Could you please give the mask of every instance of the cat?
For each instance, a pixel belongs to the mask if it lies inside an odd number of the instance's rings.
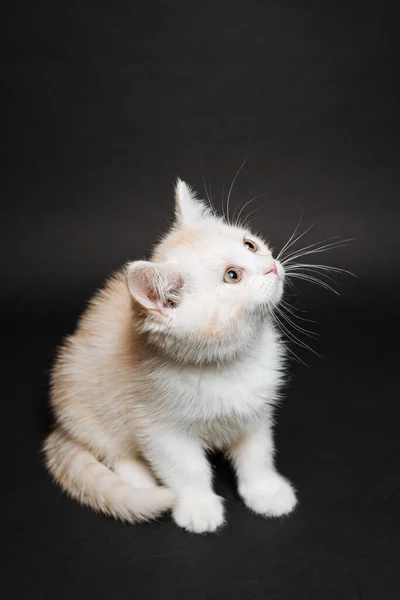
[[[221,450],[231,459],[237,478],[239,495],[251,510],[268,518],[289,514],[297,504],[296,492],[290,482],[277,472],[274,464],[273,413],[284,376],[285,348],[273,323],[272,315],[283,294],[285,274],[282,264],[274,258],[266,242],[238,224],[231,224],[200,199],[184,181],[178,180],[175,189],[175,219],[169,231],[153,251],[150,261],[139,260],[128,264],[114,275],[94,297],[78,323],[75,333],[67,338],[59,350],[52,373],[50,401],[56,425],[43,445],[46,467],[60,487],[72,497],[95,510],[128,522],[151,520],[169,509],[176,524],[190,532],[203,533],[216,531],[225,521],[223,501],[213,490],[211,468],[206,455],[208,450]]]

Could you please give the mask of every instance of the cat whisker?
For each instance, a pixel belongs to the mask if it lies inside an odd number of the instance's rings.
[[[282,341],[281,343],[282,343],[286,351],[292,355],[297,362],[298,362],[307,368],[309,368],[309,367],[306,362],[301,359],[292,349],[286,342]],[[278,327],[279,330],[279,326],[276,322],[276,326]]]
[[[277,260],[279,260],[281,256],[282,256],[284,252],[289,246],[290,245],[292,245],[292,241],[298,230],[300,226],[303,216],[303,210],[302,210],[300,218],[296,226],[291,235],[287,241],[281,249],[277,256]]]
[[[281,310],[277,307],[276,306],[276,310],[281,317],[292,327],[301,334],[303,333],[308,336],[312,338],[318,338],[319,334],[315,332],[313,332],[305,328],[298,325],[282,310]]]
[[[226,222],[226,218],[224,208],[224,197],[225,185],[223,182],[222,186],[221,199],[221,210],[223,218]]]
[[[313,353],[319,358],[321,357],[313,348],[303,341],[301,340],[291,331],[288,328],[279,318],[281,316],[277,310],[276,312],[276,306],[274,314],[275,318],[275,322],[279,327],[286,338],[287,338],[295,344]]]
[[[303,317],[297,314],[296,309],[297,311],[301,310],[301,312],[307,312],[300,309],[294,307],[282,299],[281,298],[280,305],[281,305],[291,314],[296,318],[303,321],[313,323],[317,323],[317,321]]]
[[[336,236],[322,241],[316,242],[307,246],[293,250],[281,259],[282,264],[286,264],[292,261],[292,257],[296,254],[310,250],[316,249],[322,247],[333,245],[340,243],[340,240],[330,241],[336,238]]]
[[[311,225],[295,238],[294,237],[300,225],[303,215],[303,211],[300,218],[300,219],[295,229],[289,239],[279,252],[276,260],[285,260],[284,253],[291,247],[296,243],[314,227],[315,223],[312,223]],[[329,238],[332,239],[334,238]]]
[[[232,220],[237,226],[240,224],[240,218],[243,212],[249,204],[250,204],[254,201],[265,195],[265,192],[262,193],[257,195],[252,198],[245,203],[240,210],[238,215],[236,219],[235,218],[235,214],[237,209],[235,209],[234,214]],[[254,210],[253,212],[250,214],[253,214]]]
[[[309,368],[307,364],[294,352],[287,342],[283,339],[281,342],[286,350],[293,356],[295,360],[307,368]],[[287,337],[284,330],[282,329],[280,321],[278,319],[275,314],[271,311],[271,315],[272,321],[273,323],[283,336],[285,338]]]
[[[337,241],[326,244],[325,242],[335,238],[329,238],[322,242],[318,242],[297,250],[292,252],[281,261],[283,266],[284,266],[303,256],[314,254],[338,248],[345,247],[348,245],[348,242],[352,241],[352,238],[344,239],[338,239]]]
[[[301,269],[301,268],[310,270],[315,269],[315,270],[330,271],[336,273],[345,273],[354,277],[358,276],[348,270],[329,265],[320,264],[302,263],[290,263],[288,267],[286,267],[286,271],[297,269]]]
[[[315,224],[313,223],[305,230],[294,239],[291,242],[289,239],[289,243],[283,247],[283,248],[279,254],[279,256],[283,256],[284,252],[286,251],[296,243],[313,228]]]
[[[322,241],[313,243],[299,249],[291,249],[314,225],[309,226],[304,232],[298,234],[302,215],[292,234],[277,256],[285,270],[288,285],[297,289],[291,279],[303,280],[312,283],[339,295],[338,291],[324,280],[334,281],[330,274],[341,273],[354,274],[344,269],[328,265],[313,263],[296,262],[299,258],[347,246],[348,242],[352,242],[352,238],[344,239],[333,236]],[[294,319],[315,322],[298,315],[290,304],[282,300],[280,306],[274,308],[274,322],[284,336],[290,341],[312,352],[319,357],[321,356],[311,347],[297,336],[303,334],[315,339],[319,335],[296,323]]]
[[[217,212],[214,204],[212,199],[211,190],[211,183],[208,191],[205,179],[203,172],[202,174],[204,188],[206,195],[207,200],[212,210],[214,216],[216,216]]]
[[[299,268],[295,267],[291,268],[290,267],[286,269],[286,274],[289,275],[294,273],[295,274],[302,274],[307,275],[311,272],[317,274],[322,277],[330,281],[334,281],[333,277],[324,272],[320,272],[319,270],[311,268],[303,267]]]
[[[229,218],[229,207],[230,199],[233,188],[234,185],[237,178],[247,161],[247,159],[245,159],[237,171],[234,177],[230,186],[227,199],[226,210],[226,219],[229,225],[230,223],[231,225]]]
[[[254,222],[255,218],[251,219],[249,218],[253,215],[260,209],[260,207],[256,207],[256,208],[252,210],[241,224],[242,228],[245,229],[249,229],[252,222]],[[239,223],[236,224],[239,225]]]
[[[317,278],[307,274],[301,273],[287,273],[287,277],[290,277],[302,280],[304,280],[324,288],[331,291],[340,297],[340,293],[331,286],[325,282]]]

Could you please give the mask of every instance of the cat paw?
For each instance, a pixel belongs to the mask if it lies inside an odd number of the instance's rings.
[[[198,533],[215,532],[224,522],[224,512],[222,499],[218,496],[212,493],[204,494],[194,492],[187,495],[182,495],[178,500],[173,512],[173,517],[177,525],[191,532]]]
[[[296,494],[291,484],[283,477],[277,473],[265,475],[261,480],[248,482],[240,486],[239,491],[246,505],[256,513],[268,517],[278,517],[288,514],[293,511],[297,503]]]

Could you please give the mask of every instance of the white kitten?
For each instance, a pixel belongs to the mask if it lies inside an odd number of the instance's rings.
[[[206,456],[206,449],[221,449],[230,456],[238,477],[238,490],[247,506],[257,513],[268,517],[284,515],[293,510],[297,500],[291,484],[275,470],[273,457],[272,414],[282,377],[283,347],[270,317],[283,292],[284,269],[274,258],[265,242],[248,231],[224,222],[199,200],[185,183],[179,180],[176,187],[176,218],[172,229],[155,249],[151,261],[132,262],[114,276],[95,297],[79,322],[76,332],[66,340],[59,352],[52,376],[51,402],[57,426],[46,440],[44,448],[47,467],[61,487],[73,497],[97,510],[131,522],[152,518],[171,507],[176,524],[190,531],[199,532],[215,531],[224,521],[223,502],[212,489],[212,472]]]

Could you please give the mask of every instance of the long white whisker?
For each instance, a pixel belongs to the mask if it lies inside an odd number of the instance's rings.
[[[330,281],[334,281],[334,278],[329,275],[325,272],[322,272],[318,270],[317,269],[304,267],[300,268],[292,268],[288,267],[287,269],[286,267],[286,273],[287,275],[292,274],[300,274],[307,275],[310,273],[318,274],[320,276]]]
[[[224,192],[225,186],[223,181],[222,185],[221,200],[221,211],[223,219],[226,220],[224,208]]]
[[[211,183],[210,186],[210,190],[207,189],[207,187],[205,179],[203,172],[202,174],[204,189],[206,194],[207,200],[209,204],[210,205],[214,215],[218,214],[217,213],[215,206],[212,199],[211,192]]]
[[[297,242],[313,228],[315,224],[313,223],[304,231],[300,234],[294,239],[292,239],[298,227],[298,225],[295,231],[281,250],[278,255],[277,260],[281,259],[281,261],[285,261],[288,257],[284,257],[284,252],[294,245]],[[293,252],[298,252],[294,250]]]
[[[319,334],[316,333],[306,329],[300,326],[293,322],[294,321],[287,316],[282,309],[281,311],[277,306],[276,309],[280,316],[291,326],[301,334],[302,333],[312,338],[318,338]]]
[[[313,243],[301,248],[295,249],[294,249],[285,257],[283,262],[287,262],[290,258],[291,260],[292,255],[317,247],[324,245],[328,246],[331,244],[335,244],[343,242],[345,240],[340,240],[338,236],[333,236],[324,240]],[[335,241],[330,241],[332,240],[337,240]]]
[[[340,296],[339,292],[338,292],[331,286],[325,282],[318,279],[309,275],[296,273],[288,273],[286,277],[290,277],[305,280],[320,286],[326,289],[331,291],[337,295]]]
[[[295,359],[298,362],[307,368],[309,368],[309,367],[306,362],[303,361],[292,349],[288,344],[289,343],[282,342],[285,348]],[[280,330],[280,327],[277,321],[276,320],[275,324]]]
[[[304,342],[303,342],[293,333],[280,321],[279,320],[279,324],[282,329],[291,340],[298,345],[310,351],[315,354],[318,358],[321,358],[319,354],[312,348],[309,346]],[[276,313],[276,317],[278,313]]]
[[[286,250],[287,250],[291,247],[297,242],[305,235],[314,227],[314,223],[313,223],[302,233],[296,237],[293,241],[286,246]],[[280,254],[280,255],[282,258],[282,260],[286,260],[285,259],[283,256],[284,250],[282,250]]]
[[[286,270],[293,270],[297,268],[303,268],[335,272],[336,273],[345,273],[350,275],[354,277],[358,277],[355,274],[345,269],[340,268],[328,265],[319,264],[303,263],[290,263]]]
[[[283,299],[281,299],[280,303],[286,304],[291,308],[297,312],[305,313],[308,312],[304,309],[300,309],[298,306],[292,305]],[[296,288],[293,283],[293,282],[288,281],[287,284],[293,288],[297,289]]]
[[[298,230],[300,226],[303,216],[303,210],[302,210],[300,218],[293,232],[278,254],[277,259],[278,261],[280,257],[281,257],[285,250],[286,249],[293,243],[292,241]]]
[[[257,207],[251,211],[246,217],[242,224],[241,224],[244,229],[249,229],[250,227],[250,225],[255,219],[256,218],[250,219],[251,216],[257,212],[260,208],[261,207]]]
[[[284,266],[303,256],[319,253],[330,250],[348,246],[347,242],[352,240],[344,239],[346,240],[339,240],[330,244],[327,244],[323,246],[319,246],[315,245],[316,247],[312,249],[308,250],[306,248],[297,251],[297,254],[293,253],[288,256],[282,263],[283,267]]]
[[[295,255],[289,260],[281,264],[284,264],[285,268],[295,260],[303,257],[311,255],[341,248],[346,247],[347,247],[347,244],[343,244],[337,243],[339,244],[322,247],[311,250]]]
[[[226,219],[228,223],[229,224],[230,224],[229,217],[229,207],[230,199],[233,187],[236,180],[238,176],[245,164],[247,160],[248,159],[245,159],[239,168],[234,177],[232,181],[231,185],[229,189],[226,207]]]
[[[303,321],[313,323],[317,323],[317,321],[303,317],[299,315],[295,311],[296,309],[292,306],[283,300],[281,299],[280,303],[285,309],[286,310],[296,318]]]
[[[232,219],[232,221],[238,225],[240,221],[240,218],[243,212],[248,205],[252,202],[258,199],[264,195],[265,195],[265,192],[255,196],[246,202],[242,207],[236,219],[235,218],[235,212]]]
[[[283,340],[282,343],[285,348],[297,361],[303,365],[308,368],[308,365],[293,351],[287,343]],[[281,323],[273,312],[271,312],[271,317],[274,324],[279,330],[285,338],[285,333],[281,326]]]

